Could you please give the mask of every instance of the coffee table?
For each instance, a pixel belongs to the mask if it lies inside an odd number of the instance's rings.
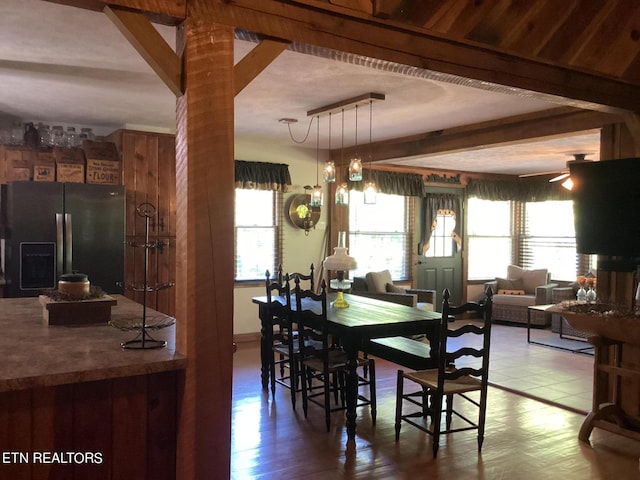
[[[530,329],[531,331],[531,315],[532,311],[538,311],[545,312],[545,315],[552,313],[546,311],[555,306],[555,304],[544,304],[542,305],[532,305],[527,307],[527,342],[530,344],[535,344],[577,353],[593,354],[593,346],[589,345],[582,347],[571,347],[560,344],[531,340]],[[559,339],[569,341],[569,342],[574,341],[578,342],[580,341],[567,339],[562,336],[562,320],[560,326]]]

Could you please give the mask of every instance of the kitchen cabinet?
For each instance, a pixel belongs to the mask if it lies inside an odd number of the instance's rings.
[[[144,257],[146,249],[135,248],[131,245],[145,243],[145,218],[137,213],[136,209],[143,203],[150,203],[156,208],[156,216],[150,220],[149,242],[157,247],[149,249],[147,281],[150,286],[174,282],[176,273],[176,182],[175,135],[128,130],[117,130],[104,139],[115,143],[121,155],[123,174],[123,181],[126,191],[125,252],[125,286],[140,285],[144,282]],[[147,293],[147,303],[149,307],[169,315],[175,315],[175,287]],[[124,295],[142,304],[144,293],[126,289]]]

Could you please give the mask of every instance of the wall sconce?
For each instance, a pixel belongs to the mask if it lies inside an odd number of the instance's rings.
[[[320,206],[312,205],[312,195],[305,193],[292,195],[289,201],[287,210],[288,212],[288,217],[293,226],[297,227],[304,230],[306,235],[308,235],[310,230],[316,226],[320,218],[321,210]],[[312,190],[312,187],[308,185],[304,187],[305,191]]]

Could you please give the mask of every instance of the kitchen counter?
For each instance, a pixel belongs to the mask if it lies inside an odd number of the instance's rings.
[[[133,339],[138,333],[134,331],[122,331],[107,324],[74,326],[48,326],[43,321],[42,307],[37,298],[0,298],[0,350],[3,355],[0,364],[0,392],[52,386],[150,374],[185,369],[186,358],[175,351],[175,326],[149,332],[155,339],[167,341],[167,347],[148,350],[124,350],[120,343]],[[121,295],[112,295],[118,302],[112,309],[112,320],[125,321],[131,319],[141,319],[143,306]],[[148,322],[157,315],[164,315],[151,309],[147,309]]]

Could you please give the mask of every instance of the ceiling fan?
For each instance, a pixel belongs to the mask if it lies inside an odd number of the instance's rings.
[[[574,163],[589,162],[594,161],[586,158],[586,156],[592,153],[570,153],[575,158],[567,162],[565,170],[559,171],[553,171],[519,175],[519,178],[523,178],[546,175],[557,174],[557,175],[549,180],[549,182],[556,182],[561,181],[567,179],[570,175],[569,170],[569,166]]]

